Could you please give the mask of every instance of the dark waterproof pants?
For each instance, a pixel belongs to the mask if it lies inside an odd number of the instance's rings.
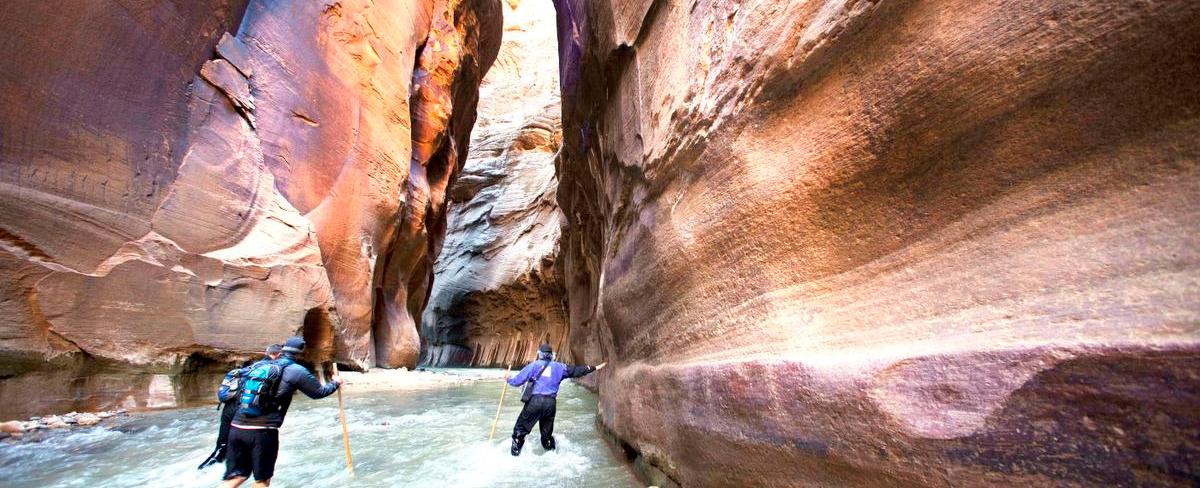
[[[542,447],[548,450],[554,449],[555,443],[553,438],[554,422],[556,411],[556,398],[552,396],[534,395],[524,406],[514,426],[513,437],[517,446],[518,451],[523,444],[525,436],[532,431],[534,423],[539,424]]]
[[[215,460],[220,463],[225,461],[230,428],[233,418],[238,408],[238,402],[233,401],[222,404],[221,418],[216,446],[216,455]]]
[[[230,427],[235,414],[239,406],[237,402],[227,402],[222,405],[221,417],[217,441],[217,447],[221,447],[226,445],[228,441]]]

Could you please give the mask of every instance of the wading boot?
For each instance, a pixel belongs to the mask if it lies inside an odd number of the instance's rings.
[[[512,439],[511,452],[510,450],[512,456],[519,456],[524,444],[524,438],[513,437]]]
[[[553,436],[548,436],[550,437],[545,437],[541,439],[541,443],[543,447],[546,451],[550,451],[555,450],[556,446],[555,440]]]

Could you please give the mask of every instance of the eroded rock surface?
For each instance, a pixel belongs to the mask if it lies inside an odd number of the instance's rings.
[[[435,281],[422,323],[426,347],[424,364],[440,365],[505,366],[530,360],[541,341],[562,346],[567,326],[561,270],[556,264],[562,218],[556,199],[557,181],[553,162],[561,141],[559,91],[555,45],[555,23],[545,4],[529,0],[504,3],[505,33],[498,60],[481,85],[479,116],[464,171],[451,188],[448,221],[444,246],[435,266]]]
[[[210,396],[207,374],[297,332],[309,337],[313,361],[335,360],[358,367],[415,365],[416,353],[396,356],[395,336],[411,336],[409,348],[416,348],[416,324],[376,319],[394,300],[411,307],[412,297],[384,293],[382,255],[400,247],[437,247],[437,232],[405,233],[406,214],[438,214],[443,186],[453,178],[463,156],[451,148],[469,135],[479,79],[494,59],[500,36],[497,1],[479,0],[297,2],[217,0],[190,2],[97,1],[65,11],[43,1],[17,1],[4,17],[6,55],[0,74],[0,265],[0,417],[57,409],[172,406],[197,394]],[[429,282],[431,272],[417,267],[402,279]]]
[[[1200,220],[1200,6],[1194,2],[977,2],[556,0],[564,111],[559,200],[568,223],[561,243],[574,355],[588,362],[613,361],[599,378],[603,424],[669,478],[686,486],[1155,486],[1195,484],[1200,472]]]

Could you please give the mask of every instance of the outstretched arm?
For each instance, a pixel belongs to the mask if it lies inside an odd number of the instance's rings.
[[[525,383],[533,373],[533,367],[536,362],[533,362],[524,367],[517,375],[507,379],[508,384],[511,386],[519,386]]]
[[[584,376],[602,368],[607,364],[602,362],[600,365],[594,367],[587,365],[569,366],[566,371],[564,377],[567,378],[575,378]]]
[[[318,379],[310,372],[304,368],[288,368],[299,373],[296,378],[292,381],[296,388],[312,399],[319,399],[330,395],[336,391],[341,383],[340,377],[334,377],[332,381],[322,386]]]

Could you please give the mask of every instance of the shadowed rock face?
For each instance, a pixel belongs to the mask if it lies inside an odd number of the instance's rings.
[[[784,486],[1183,485],[1200,480],[1200,369],[1200,206],[1200,6],[1194,2],[941,2],[557,0],[564,138],[558,197],[567,220],[560,253],[569,302],[571,353],[589,362],[614,361],[599,377],[602,423],[669,478],[686,486]]]
[[[426,349],[423,363],[434,365],[504,366],[530,360],[541,341],[562,346],[567,328],[560,268],[555,265],[562,217],[557,205],[554,158],[561,142],[556,52],[546,47],[555,43],[554,17],[547,14],[546,5],[533,1],[505,2],[505,38],[497,61],[480,88],[479,119],[472,137],[472,152],[451,191],[445,244],[435,266],[435,281],[422,323]]]
[[[312,361],[336,360],[359,367],[415,365],[416,324],[378,318],[380,314],[424,300],[395,291],[381,276],[396,248],[436,248],[443,190],[458,170],[473,118],[478,82],[494,58],[501,34],[496,1],[385,1],[297,2],[220,0],[185,2],[141,1],[95,2],[66,11],[39,1],[16,1],[0,23],[6,32],[0,82],[0,274],[0,418],[46,409],[169,406],[197,394],[211,396],[208,374],[297,332],[309,338]],[[403,270],[405,282],[429,282],[429,266]]]

